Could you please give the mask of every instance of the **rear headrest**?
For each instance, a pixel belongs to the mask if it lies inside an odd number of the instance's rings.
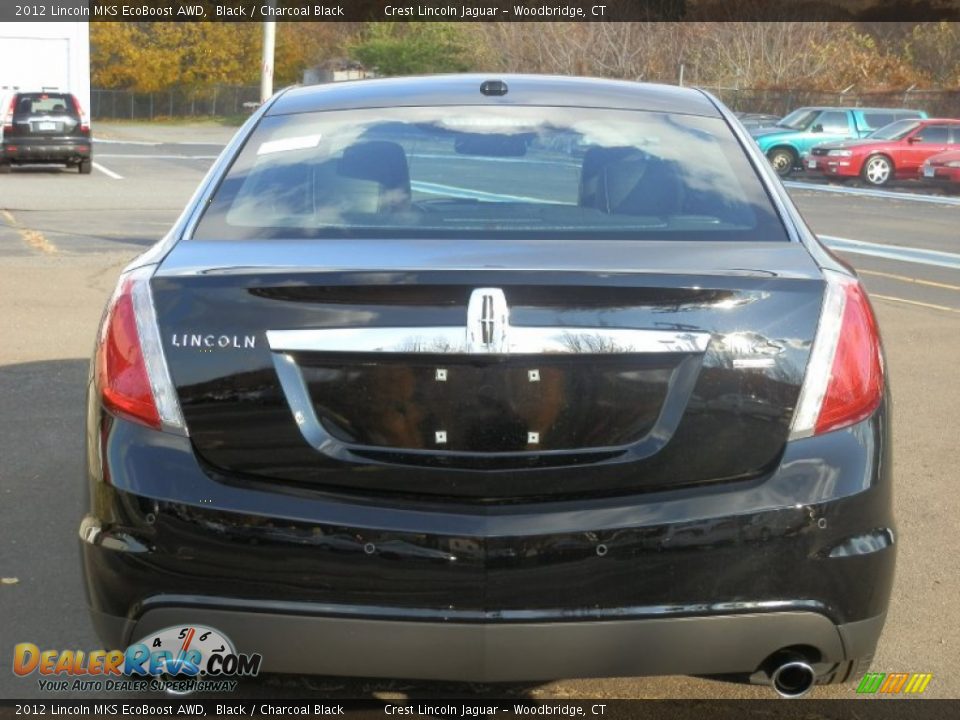
[[[66,106],[62,103],[56,103],[52,108],[52,112],[65,112],[66,110]]]
[[[615,160],[626,157],[633,153],[637,152],[636,148],[628,147],[592,147],[586,153],[582,162],[579,197],[579,206],[597,208],[598,207],[596,194],[599,177],[601,172],[606,165]]]
[[[362,189],[364,194],[369,196],[369,192],[376,190],[376,207],[369,207],[367,203],[354,209],[366,212],[379,212],[400,209],[408,205],[411,193],[409,169],[405,153],[402,147],[397,143],[385,141],[369,141],[355,144],[346,148],[337,164],[337,176],[361,182],[355,183],[345,183],[344,188],[349,195]],[[362,183],[371,183],[365,189]]]
[[[595,208],[607,213],[663,217],[679,213],[682,205],[683,187],[674,164],[634,148],[619,147],[615,148],[594,148],[585,155],[581,176],[581,205]]]

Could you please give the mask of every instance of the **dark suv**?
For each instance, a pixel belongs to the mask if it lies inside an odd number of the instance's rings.
[[[81,174],[90,174],[92,167],[92,146],[89,122],[75,96],[69,93],[53,92],[15,92],[0,108],[2,114],[2,132],[0,136],[0,173],[9,173],[13,164],[64,164],[77,167]]]

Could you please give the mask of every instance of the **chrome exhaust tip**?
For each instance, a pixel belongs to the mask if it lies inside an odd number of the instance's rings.
[[[816,681],[816,676],[812,666],[802,660],[788,660],[774,668],[770,676],[771,685],[780,696],[786,698],[799,698],[809,693]]]

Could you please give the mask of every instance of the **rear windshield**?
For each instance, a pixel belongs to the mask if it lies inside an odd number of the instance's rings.
[[[17,96],[14,111],[15,116],[40,115],[65,115],[76,116],[76,109],[71,95],[59,93],[22,93]]]
[[[646,112],[552,107],[415,107],[322,112],[263,118],[213,196],[193,236],[199,239],[222,239],[355,237],[560,238],[786,241],[785,231],[756,173],[725,122],[720,119]]]
[[[872,139],[889,140],[897,140],[901,139],[918,127],[920,123],[915,120],[899,120],[877,130],[869,136]]]

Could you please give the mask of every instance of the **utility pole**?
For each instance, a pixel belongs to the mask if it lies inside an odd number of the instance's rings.
[[[263,25],[262,61],[261,72],[260,100],[261,105],[273,95],[273,83],[276,23],[274,20],[265,20]],[[276,0],[268,0],[267,7],[272,11],[276,6]]]

